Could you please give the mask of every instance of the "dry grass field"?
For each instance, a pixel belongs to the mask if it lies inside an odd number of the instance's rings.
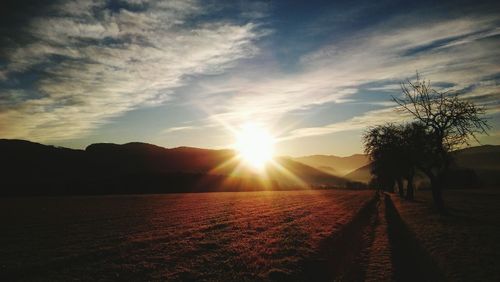
[[[431,205],[432,201],[430,192],[424,191],[418,193],[416,202],[401,201],[397,196],[392,196],[393,202],[412,237],[417,240],[418,244],[442,272],[448,281],[500,281],[500,190],[481,190],[446,190],[444,195],[448,211],[446,215],[441,215],[434,210]]]
[[[25,198],[0,198],[0,221],[2,225],[0,236],[0,279],[4,281],[35,280],[40,281],[99,280],[167,280],[171,281],[190,280],[303,280],[327,271],[328,257],[321,256],[322,244],[339,247],[331,251],[343,260],[351,250],[364,247],[355,245],[364,240],[348,237],[357,232],[357,226],[347,227],[362,208],[373,199],[373,191],[302,191],[215,193],[125,196]],[[352,232],[336,237],[341,230]]]

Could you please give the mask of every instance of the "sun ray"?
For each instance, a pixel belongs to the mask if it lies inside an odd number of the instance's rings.
[[[271,160],[270,162],[271,166],[275,168],[280,172],[286,177],[292,181],[292,182],[296,183],[299,187],[304,188],[310,188],[308,184],[300,178],[290,171],[274,160]]]
[[[255,123],[245,123],[235,135],[236,139],[235,147],[243,161],[252,167],[260,171],[263,171],[268,162],[272,159],[274,152],[274,145],[275,141],[274,138],[266,129]]]
[[[212,169],[209,173],[218,174],[226,174],[228,178],[224,181],[224,185],[233,185],[240,180],[244,182],[244,179],[253,179],[258,181],[260,187],[266,189],[274,189],[273,185],[280,185],[282,181],[277,181],[281,179],[289,183],[293,183],[294,188],[299,187],[303,189],[310,188],[308,184],[274,159],[274,146],[280,139],[269,133],[265,127],[258,123],[254,122],[248,122],[238,127],[230,124],[220,119],[214,118],[219,123],[233,136],[235,140],[231,147],[236,150],[236,155]]]

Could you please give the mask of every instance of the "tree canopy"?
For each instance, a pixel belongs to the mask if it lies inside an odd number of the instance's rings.
[[[401,83],[402,96],[392,98],[397,104],[397,111],[412,117],[412,121],[405,124],[394,124],[390,123],[370,128],[363,136],[365,151],[370,157],[372,161],[372,173],[377,179],[373,182],[389,186],[398,183],[400,194],[403,195],[402,179],[407,179],[407,198],[413,199],[413,178],[417,170],[421,171],[429,178],[435,204],[439,210],[444,211],[444,203],[442,197],[444,178],[449,169],[451,158],[450,152],[462,146],[469,146],[471,139],[478,141],[477,134],[486,133],[490,127],[484,117],[485,108],[459,96],[459,92],[453,91],[439,91],[431,87],[430,82],[421,79],[417,72],[416,82],[408,81]]]

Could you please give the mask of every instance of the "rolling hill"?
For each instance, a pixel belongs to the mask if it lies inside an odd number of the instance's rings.
[[[0,152],[3,161],[0,168],[4,177],[0,195],[36,195],[154,193],[217,191],[248,191],[266,189],[286,189],[303,188],[307,186],[329,186],[342,187],[346,185],[347,180],[326,173],[288,158],[279,157],[274,160],[275,165],[266,167],[267,178],[251,169],[241,165],[235,153],[231,150],[214,150],[186,147],[182,147],[170,149],[150,144],[135,142],[121,145],[108,143],[91,144],[84,150],[77,150],[40,144],[23,140],[13,140],[1,139],[0,144]]]
[[[475,147],[467,148],[455,151],[455,166],[459,168],[464,168],[473,170],[479,179],[482,187],[500,187],[500,145],[484,145]]]
[[[241,165],[235,152],[231,150],[214,150],[189,147],[181,147],[169,149],[150,144],[134,142],[121,145],[113,144],[93,144],[87,147],[85,151],[93,155],[98,159],[106,161],[108,169],[117,168],[121,170],[136,171],[174,172],[197,173],[215,175],[230,175],[243,178],[249,178],[262,177],[251,168]],[[299,184],[280,168],[284,169],[309,185],[343,185],[346,181],[339,177],[333,176],[311,167],[285,157],[276,157],[273,162],[279,166],[268,165],[266,172],[271,181],[282,186],[295,186]]]
[[[332,155],[315,155],[299,157],[294,159],[294,160],[323,171],[334,175],[341,176],[345,175],[369,163],[369,160],[367,156],[362,154],[356,154],[346,157],[340,157]]]
[[[461,179],[469,174],[473,172],[480,182],[478,186],[487,187],[500,187],[500,145],[482,145],[458,150],[453,152],[453,161],[451,177],[455,181],[450,181],[450,186],[460,186]],[[370,169],[370,165],[365,165],[344,176],[346,178],[352,181],[357,181],[367,183],[371,178]]]
[[[363,183],[367,183],[371,180],[370,164],[367,164],[343,176],[347,179],[354,181],[358,181]]]

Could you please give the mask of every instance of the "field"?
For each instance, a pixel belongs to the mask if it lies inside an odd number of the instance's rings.
[[[421,192],[417,194],[417,201],[413,202],[402,201],[394,196],[392,198],[400,216],[412,237],[418,241],[418,247],[422,248],[429,258],[442,272],[447,281],[500,281],[500,193],[499,189],[489,190],[474,190],[446,190],[444,195],[448,211],[447,215],[439,215],[431,206],[431,197],[430,192]]]
[[[417,200],[410,202],[401,199],[395,194],[377,194],[373,191],[325,190],[306,191],[244,192],[76,197],[0,198],[0,218],[3,229],[0,235],[0,281],[60,281],[79,280],[174,281],[334,281],[499,281],[500,241],[500,190],[447,190],[445,196],[448,213],[440,216],[432,207],[430,192],[418,191]]]
[[[240,280],[300,280],[329,275],[333,277],[353,277],[351,273],[361,273],[351,266],[362,264],[356,263],[369,258],[358,255],[373,239],[372,232],[363,231],[363,227],[371,218],[362,214],[373,208],[374,191],[302,191],[215,193],[121,196],[13,198],[0,199],[0,221],[2,225],[0,236],[0,281],[31,280],[43,281],[96,280],[219,280],[223,279]]]

